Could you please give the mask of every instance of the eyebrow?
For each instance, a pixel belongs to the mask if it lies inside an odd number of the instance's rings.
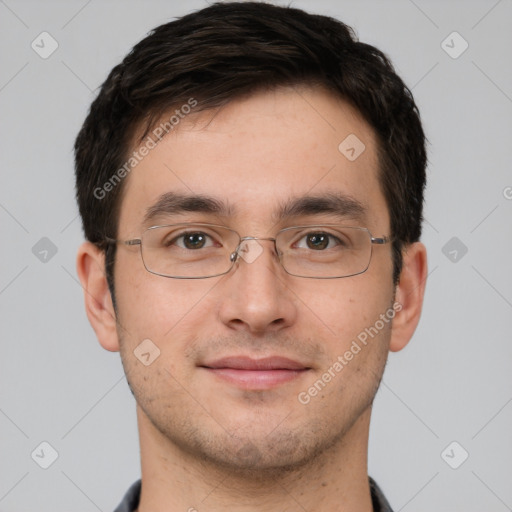
[[[358,200],[348,195],[337,193],[328,193],[320,195],[304,196],[296,198],[291,198],[279,205],[277,210],[273,215],[273,220],[280,222],[295,217],[313,215],[330,214],[342,219],[351,218],[359,221],[366,218],[367,208]],[[228,203],[213,197],[200,194],[196,195],[191,195],[172,192],[168,192],[161,195],[153,205],[147,208],[144,218],[143,223],[148,223],[161,216],[191,212],[211,214],[226,218],[234,215],[236,209]]]
[[[155,203],[147,209],[142,223],[147,223],[160,216],[176,214],[182,214],[186,212],[195,212],[213,214],[225,217],[232,215],[234,209],[228,204],[215,198],[203,195],[189,195],[170,192],[161,195]]]
[[[358,200],[348,195],[337,193],[328,193],[316,196],[304,196],[286,201],[279,209],[275,220],[282,220],[292,217],[312,215],[329,214],[333,215],[342,219],[349,218],[357,220],[361,220],[365,219],[367,212],[367,208]]]

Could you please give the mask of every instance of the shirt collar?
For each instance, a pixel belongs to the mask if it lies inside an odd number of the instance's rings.
[[[114,512],[135,512],[139,504],[141,488],[141,479],[132,484],[132,485],[124,496],[123,500],[115,510]],[[393,512],[387,500],[375,481],[370,476],[369,480],[372,502],[374,512]]]

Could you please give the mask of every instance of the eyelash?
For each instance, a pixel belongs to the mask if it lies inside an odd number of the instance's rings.
[[[187,236],[194,235],[201,235],[213,242],[206,246],[206,247],[210,247],[216,243],[218,243],[214,236],[204,231],[186,231],[173,236],[169,241],[163,240],[163,246],[168,247],[175,245],[183,250],[188,248],[184,246],[184,241]],[[344,246],[348,245],[337,236],[331,233],[324,231],[311,231],[303,233],[296,241],[291,243],[291,246],[296,246],[302,241],[314,235],[328,236],[329,238],[328,248],[332,249],[331,242],[335,242],[335,246]],[[182,239],[182,244],[176,242]],[[201,249],[205,247],[204,245]]]

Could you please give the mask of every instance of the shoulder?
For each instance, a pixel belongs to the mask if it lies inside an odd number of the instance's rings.
[[[114,512],[134,512],[138,506],[140,498],[141,485],[141,481],[140,479],[133,484],[126,493],[123,499]]]

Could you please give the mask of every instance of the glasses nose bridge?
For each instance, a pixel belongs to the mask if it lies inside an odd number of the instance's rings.
[[[244,242],[253,240],[256,241],[269,241],[273,242],[274,247],[274,251],[280,261],[279,252],[277,248],[276,237],[264,237],[246,236],[243,237],[239,237],[239,242],[237,246],[230,256],[230,260],[234,263],[241,255],[240,254],[243,250]],[[262,251],[264,250],[262,247]]]
[[[276,242],[276,238],[270,237],[261,237],[247,236],[243,236],[245,237],[240,237],[240,243],[247,240],[261,240],[266,241],[264,240]]]
[[[274,237],[262,237],[247,236],[243,237],[240,237],[240,241],[237,247],[237,253],[243,245],[243,242],[248,241],[254,240],[255,241],[269,241],[273,242],[274,248],[277,254],[277,247],[276,238]]]

